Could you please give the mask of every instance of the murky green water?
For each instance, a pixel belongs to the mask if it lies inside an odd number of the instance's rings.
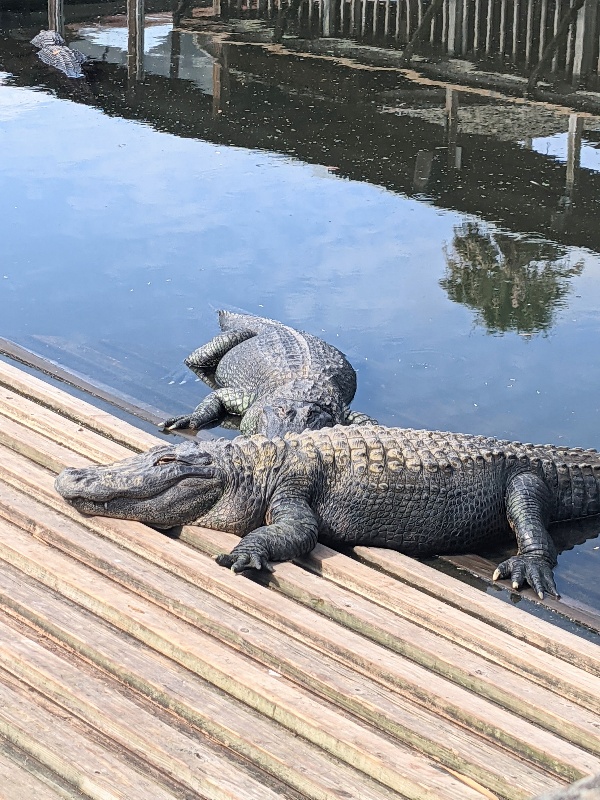
[[[0,334],[170,414],[192,408],[207,391],[181,364],[185,355],[217,332],[215,309],[226,307],[273,317],[324,337],[345,351],[359,372],[359,387],[354,406],[388,424],[456,430],[524,440],[600,447],[600,117],[584,118],[579,166],[570,159],[569,110],[524,105],[458,92],[458,131],[447,125],[445,88],[420,86],[390,72],[361,71],[333,63],[273,54],[250,46],[214,45],[207,36],[173,32],[166,14],[147,19],[143,82],[127,78],[127,33],[122,15],[100,20],[80,6],[80,18],[68,17],[66,39],[95,60],[88,78],[73,82],[39,62],[28,40],[47,23],[44,15],[1,13],[0,75]],[[600,551],[592,538],[562,556],[556,573],[560,590],[600,610],[596,581]]]

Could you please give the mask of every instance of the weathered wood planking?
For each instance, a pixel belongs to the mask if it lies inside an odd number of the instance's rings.
[[[433,756],[451,768],[460,767],[462,772],[505,794],[505,776],[519,769],[519,764],[482,740],[409,700],[398,697],[368,677],[334,661],[323,648],[316,665],[314,650],[293,640],[286,632],[276,631],[232,606],[177,578],[139,564],[136,557],[126,557],[119,548],[90,535],[74,524],[56,529],[61,519],[55,514],[41,524],[27,518],[27,507],[32,501],[24,495],[20,498],[11,490],[7,492],[0,487],[0,493],[4,490],[4,514],[11,506],[20,528],[35,530],[35,535],[63,550],[77,554],[78,558],[172,612],[244,653],[349,711],[374,723],[381,729]],[[592,759],[554,737],[538,733],[534,727],[523,723],[519,753],[539,761],[542,766],[561,776],[572,777],[600,766],[600,759]],[[536,776],[533,767],[528,776],[534,785]],[[550,764],[544,754],[550,751],[554,754]],[[532,794],[528,787],[522,787],[526,798]],[[207,571],[216,566],[210,560],[205,566]],[[143,581],[139,576],[142,570],[146,577]],[[491,706],[486,713],[494,714]]]
[[[81,795],[74,790],[58,784],[55,779],[49,778],[45,775],[41,764],[37,764],[29,759],[25,768],[23,761],[6,742],[0,745],[0,784],[2,788],[3,800],[24,800],[28,798],[35,798],[35,800],[81,800]],[[17,757],[13,760],[7,754],[8,752]]]
[[[548,744],[537,744],[538,755],[534,756],[537,741],[536,730],[525,727],[522,740],[514,734],[514,717],[484,703],[475,702],[471,694],[372,645],[363,638],[367,636],[443,675],[450,675],[454,682],[490,698],[600,755],[596,716],[461,648],[333,584],[328,584],[291,564],[278,564],[271,584],[311,608],[316,608],[346,625],[343,629],[270,592],[258,592],[251,581],[242,581],[193,551],[174,548],[171,541],[148,530],[145,526],[97,517],[85,519],[85,526],[97,534],[188,580],[194,585],[311,644],[401,692],[476,729],[543,763],[548,760]],[[81,534],[75,535],[73,545],[52,524],[51,508],[59,510],[80,524],[83,518],[53,491],[51,475],[14,453],[4,451],[0,460],[0,477],[6,484],[0,492],[0,516],[17,521],[22,528],[67,552],[78,553]],[[197,528],[187,528],[185,534],[200,549],[211,555],[236,541],[235,537]],[[30,500],[35,497],[46,505],[44,524],[10,497],[9,485],[24,488]],[[363,635],[351,634],[350,627]]]
[[[77,424],[79,433],[82,424],[136,451],[149,447],[164,440],[146,433],[119,420],[87,403],[77,400],[8,364],[0,362],[0,389],[13,389],[24,397],[31,399],[61,414]],[[532,590],[526,587],[519,594],[528,599],[587,627],[592,631],[600,633],[600,614],[565,595],[558,601],[548,595],[541,601]],[[467,571],[483,581],[493,585],[498,591],[511,592],[506,582],[498,583],[493,582],[492,575],[499,561],[506,556],[492,560],[473,554],[442,556],[440,560]],[[86,388],[86,382],[63,368],[47,363],[43,359],[11,342],[0,338],[0,351],[14,356],[30,366],[45,370],[48,374],[79,388]],[[48,439],[43,463],[35,453],[36,448],[27,452],[28,440],[31,436],[34,442],[38,441],[36,434],[29,429],[23,430],[19,424],[7,418],[6,424],[14,429],[5,433],[0,429],[0,444],[8,436],[11,440],[11,446],[26,454],[30,451],[32,460],[37,460],[52,469],[60,469],[59,463],[52,465],[52,440]],[[401,576],[393,557],[385,563],[377,564],[377,560],[381,557],[378,550],[369,550],[363,559],[387,570],[407,583],[421,580],[421,575],[417,573],[411,578],[407,570],[403,568]],[[104,390],[99,393],[90,385],[92,395],[113,403],[132,414],[138,413],[141,418],[149,418],[146,409],[137,407]],[[156,412],[151,415],[153,422],[165,418],[166,412]],[[211,432],[201,431],[202,437],[211,438]],[[72,459],[71,466],[77,466],[77,459]],[[591,517],[585,524],[593,525]],[[13,435],[20,430],[21,435]],[[11,400],[8,394],[5,399]]]
[[[111,461],[160,441],[56,389],[0,362],[0,678],[0,689],[19,711],[11,717],[0,704],[0,742],[13,749],[0,764],[24,782],[40,781],[48,797],[151,797],[312,798],[363,798],[528,798],[600,770],[600,657],[596,646],[396,553],[362,548],[360,553],[385,573],[321,546],[302,562],[277,565],[266,586],[219,568],[209,556],[231,547],[236,537],[187,526],[176,542],[140,524],[79,515],[53,491],[53,474],[64,466]],[[60,726],[49,721],[60,718],[85,757],[74,771],[60,745]],[[92,767],[99,759],[106,765],[103,785]],[[129,782],[139,774],[143,777],[132,793]],[[116,773],[125,763],[123,784]],[[34,758],[38,773],[26,766]]]

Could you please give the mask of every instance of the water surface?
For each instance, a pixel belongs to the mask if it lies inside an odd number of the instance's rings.
[[[72,81],[39,63],[27,41],[44,25],[44,16],[3,14],[0,45],[0,242],[0,334],[172,415],[193,407],[208,391],[181,364],[185,355],[217,333],[216,309],[227,308],[273,317],[321,336],[344,350],[358,371],[356,407],[386,424],[454,430],[522,440],[600,447],[600,265],[598,117],[585,118],[579,168],[568,182],[568,111],[524,110],[513,103],[459,93],[459,124],[454,138],[445,121],[445,90],[424,88],[388,74],[357,74],[350,69],[231,46],[212,48],[206,37],[172,30],[165,14],[147,19],[143,81],[127,80],[127,34],[124,17],[70,19],[65,38],[96,61],[85,80]],[[598,543],[593,538],[562,555],[557,572],[559,589],[600,610],[595,578],[599,563]]]

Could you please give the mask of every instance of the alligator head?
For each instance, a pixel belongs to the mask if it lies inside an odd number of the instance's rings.
[[[267,395],[255,400],[242,418],[240,425],[240,432],[246,435],[259,432],[269,439],[289,433],[300,433],[305,430],[316,430],[327,427],[331,427],[343,421],[343,410],[335,389],[326,385],[317,385],[314,381],[301,378],[289,382],[277,388],[277,394]]]
[[[159,529],[166,529],[192,522],[207,513],[221,498],[225,489],[225,472],[214,461],[210,443],[186,442],[174,446],[159,445],[143,453],[113,464],[80,469],[66,468],[56,478],[55,489],[81,513],[141,521]]]
[[[240,422],[240,432],[244,434],[251,434],[258,431],[270,439],[278,436],[283,437],[287,432],[298,433],[308,429],[315,430],[326,427],[332,427],[336,422],[330,410],[314,403],[285,399],[274,398],[267,403],[263,404],[256,403],[252,405]]]

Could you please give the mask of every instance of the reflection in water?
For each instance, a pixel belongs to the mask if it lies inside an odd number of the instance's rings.
[[[69,48],[60,34],[55,30],[43,30],[31,40],[31,44],[38,48],[38,58],[47,65],[57,69],[70,78],[84,78],[82,66],[86,60],[86,56],[78,50]]]
[[[289,20],[292,33],[307,39],[318,37],[350,37],[384,44],[401,45],[407,62],[416,48],[425,53],[492,59],[498,64],[508,61],[532,74],[531,90],[545,72],[561,73],[576,85],[583,79],[598,76],[598,39],[600,23],[597,0],[573,0],[570,4],[560,0],[531,0],[513,3],[510,9],[505,0],[353,0],[213,0],[213,13],[224,18],[238,17],[269,20],[275,27],[274,40],[279,41]],[[173,23],[179,25],[184,16],[192,16],[194,6],[207,5],[196,0],[175,0]]]
[[[570,290],[570,278],[582,274],[583,262],[571,265],[564,249],[553,243],[520,239],[505,233],[496,232],[476,221],[466,221],[454,229],[452,249],[444,248],[447,264],[446,274],[440,284],[447,292],[450,299],[474,309],[477,313],[477,321],[491,333],[503,333],[509,331],[531,334],[547,331],[553,323],[556,310],[563,306],[563,300]]]
[[[384,423],[495,434],[505,437],[598,445],[597,403],[600,264],[600,171],[595,161],[580,163],[582,153],[597,156],[600,120],[531,102],[500,101],[481,91],[459,92],[440,81],[430,86],[390,69],[377,71],[260,46],[224,40],[214,16],[221,3],[194,9],[194,32],[172,29],[170,12],[147,14],[144,29],[142,0],[128,0],[128,14],[96,19],[99,8],[70,7],[66,38],[92,60],[95,68],[77,83],[39,64],[28,41],[47,21],[1,20],[0,69],[8,74],[0,103],[6,153],[0,177],[11,182],[10,200],[0,217],[5,264],[0,275],[0,313],[4,335],[136,398],[182,413],[197,402],[197,390],[181,363],[192,346],[211,337],[214,307],[237,308],[282,319],[341,345],[359,369],[359,402]],[[561,558],[558,575],[566,594],[590,595],[598,572],[594,545],[579,544]],[[485,331],[547,332],[553,323],[552,337],[491,337]],[[370,1],[353,5],[359,25],[374,10]],[[483,327],[473,331],[459,302],[475,310]],[[323,25],[338,26],[339,16],[323,14]],[[557,315],[573,285],[568,314]],[[200,11],[212,11],[211,22],[203,30]],[[394,28],[396,6],[391,2],[388,24]],[[411,2],[411,24],[418,20],[417,5]],[[519,238],[534,230],[539,240]],[[310,3],[317,21],[319,4]]]

